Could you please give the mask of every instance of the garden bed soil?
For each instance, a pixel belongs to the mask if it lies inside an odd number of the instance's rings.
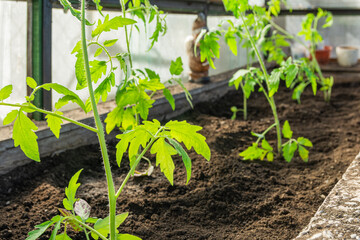
[[[340,83],[337,77],[330,104],[325,104],[319,91],[318,96],[313,96],[310,89],[303,94],[301,106],[291,100],[291,92],[282,87],[276,96],[276,100],[281,121],[289,120],[295,137],[302,136],[310,139],[315,146],[310,151],[309,163],[305,163],[297,156],[289,163],[277,158],[274,162],[258,161],[242,161],[238,154],[255,140],[250,131],[261,132],[273,123],[270,109],[261,93],[253,94],[249,102],[249,118],[244,122],[240,115],[236,121],[231,120],[230,106],[242,106],[242,96],[237,92],[232,92],[217,102],[198,105],[195,110],[179,118],[204,127],[201,132],[205,135],[212,152],[212,157],[210,163],[193,152],[189,154],[193,161],[193,169],[192,178],[189,184],[185,185],[186,173],[180,158],[175,157],[176,166],[174,186],[170,185],[157,167],[151,177],[132,178],[118,201],[117,208],[118,213],[129,211],[129,217],[120,228],[120,232],[133,234],[147,240],[176,239],[290,239],[296,236],[307,224],[326,196],[340,178],[360,149],[360,83]],[[80,169],[84,169],[79,180],[82,184],[77,194],[92,206],[92,216],[105,217],[108,211],[106,185],[98,145],[92,145],[73,150],[69,150],[54,156],[42,159],[41,163],[32,163],[0,177],[0,239],[26,239],[26,233],[32,230],[35,225],[45,221],[57,214],[64,197],[64,189],[72,175]],[[123,160],[120,170],[113,161],[114,175],[117,187],[128,170],[127,161]],[[111,159],[115,159],[115,142],[109,141],[109,146]],[[271,131],[266,138],[275,145],[275,131]],[[72,239],[85,239],[84,235],[75,235]],[[153,162],[155,157],[149,156]],[[48,239],[49,235],[40,239]]]

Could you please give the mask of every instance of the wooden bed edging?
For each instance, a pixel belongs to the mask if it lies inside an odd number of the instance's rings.
[[[67,123],[62,126],[59,139],[56,138],[51,131],[47,128],[36,132],[38,138],[39,150],[41,158],[55,154],[69,149],[73,149],[84,145],[97,144],[98,140],[96,134],[71,123]],[[176,117],[191,109],[190,105],[187,101],[184,93],[179,93],[174,95],[176,106],[175,111],[172,110],[170,105],[165,98],[161,98],[157,99],[149,113],[149,119],[157,119],[161,121]],[[19,147],[15,148],[12,139],[7,139],[0,142],[0,175],[7,173],[15,168],[26,164],[33,161],[26,157]],[[212,82],[205,85],[199,85],[190,91],[193,98],[193,104],[195,105],[202,102],[213,101],[223,96],[231,89],[228,85],[228,79]],[[79,121],[93,126],[93,117],[87,117]],[[114,131],[109,135],[107,135],[107,139],[113,139],[119,132]],[[103,121],[106,117],[107,113],[101,115]]]

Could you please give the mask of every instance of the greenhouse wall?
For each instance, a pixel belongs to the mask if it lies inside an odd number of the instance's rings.
[[[27,6],[26,2],[16,1],[0,1],[0,31],[4,33],[0,40],[0,88],[10,84],[14,84],[14,90],[9,101],[16,102],[23,102],[23,97],[26,93],[26,46]],[[192,24],[197,15],[169,14],[167,17],[168,33],[156,43],[152,50],[147,51],[150,45],[149,39],[154,29],[154,25],[145,26],[140,24],[140,34],[134,29],[132,37],[131,48],[134,58],[134,66],[140,68],[150,68],[158,72],[164,82],[171,77],[168,69],[172,60],[181,57],[184,64],[184,71],[181,77],[187,82],[189,69],[188,64],[188,57],[186,53],[184,41],[191,33]],[[60,83],[75,91],[76,83],[74,66],[76,58],[70,53],[80,37],[80,22],[68,12],[54,8],[52,14],[52,82]],[[350,45],[360,48],[360,27],[356,25],[360,21],[360,16],[334,16],[334,23],[333,27],[321,30],[324,40],[324,44],[333,46]],[[220,59],[215,60],[216,69],[210,69],[210,76],[242,66],[246,64],[245,51],[239,46],[240,50],[238,56],[234,56],[222,40]],[[288,0],[289,6],[295,8],[309,9],[319,7],[360,7],[360,2],[352,0],[325,0],[302,1]],[[284,26],[292,33],[296,34],[301,28],[301,22],[304,16],[287,16],[280,19]],[[102,39],[120,39],[117,44],[110,48],[110,52],[126,52],[122,31],[116,31],[109,33],[104,33]],[[227,17],[209,16],[208,21],[209,29],[216,29],[218,22],[229,18]],[[96,11],[88,11],[88,19],[93,22],[100,16]],[[0,126],[7,112],[9,112],[10,108],[0,108]],[[292,45],[293,53],[306,51],[300,46]],[[88,95],[85,89],[78,94],[86,101]],[[53,105],[60,96],[53,91],[52,101]],[[120,14],[118,11],[104,12],[112,17]],[[75,105],[70,104],[62,110],[73,109]],[[114,99],[115,88],[109,96]],[[117,82],[122,78],[119,70]],[[90,48],[90,52],[94,54],[95,48]],[[336,57],[334,49],[331,57]],[[105,55],[99,56],[106,59]]]
[[[187,82],[189,69],[188,62],[188,57],[185,48],[185,39],[191,34],[193,21],[196,19],[196,15],[174,14],[170,14],[166,17],[168,28],[166,35],[160,38],[159,40],[149,52],[148,49],[151,43],[149,39],[154,29],[154,23],[147,26],[140,24],[140,34],[135,28],[133,31],[131,44],[131,49],[133,56],[134,66],[141,69],[148,68],[152,69],[160,75],[162,81],[166,81],[172,77],[169,71],[170,62],[178,57],[182,58],[184,70],[181,76],[182,80]],[[52,81],[63,84],[73,90],[76,90],[76,81],[74,69],[76,58],[70,54],[73,48],[80,37],[80,23],[70,13],[66,13],[61,9],[53,9],[52,62]],[[216,69],[210,69],[210,75],[216,74],[236,68],[247,63],[244,52],[240,50],[238,56],[234,56],[230,51],[224,42],[221,42],[221,50],[220,59],[215,60]],[[112,53],[122,52],[126,52],[125,38],[122,30],[102,34],[101,39],[120,39],[117,43],[109,49]],[[228,19],[228,17],[211,17],[208,18],[208,27],[211,29],[217,28],[220,19]],[[100,17],[97,11],[89,11],[88,18],[91,22]],[[88,96],[86,90],[80,92],[80,97],[85,101]],[[120,14],[117,12],[107,12],[111,18]],[[59,97],[59,94],[53,93],[53,105]],[[71,109],[75,105],[69,104],[62,109]],[[118,84],[122,76],[119,69],[117,79]],[[114,88],[109,97],[114,98],[116,89]],[[90,55],[96,51],[96,48],[89,48]],[[100,57],[106,58],[104,52]]]
[[[10,84],[13,84],[13,92],[8,100],[13,103],[23,102],[26,94],[26,64],[27,18],[27,2],[9,1],[0,1],[0,33],[3,35],[0,35],[0,88]],[[0,109],[0,125],[2,125],[2,120],[11,109],[12,108],[3,106]]]
[[[298,8],[305,9],[311,9],[320,7],[321,8],[359,8],[360,6],[360,1],[356,0],[287,0],[288,7],[294,9]]]

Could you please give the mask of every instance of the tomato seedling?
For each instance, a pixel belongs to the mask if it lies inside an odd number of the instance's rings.
[[[286,45],[284,38],[277,35],[266,41],[266,36],[271,26],[266,20],[271,18],[272,14],[277,16],[280,10],[281,0],[273,0],[269,2],[269,8],[267,9],[256,5],[252,6],[247,1],[233,0],[223,0],[224,5],[226,10],[232,12],[233,16],[241,22],[237,25],[232,21],[228,20],[229,27],[226,32],[216,31],[210,32],[203,35],[200,41],[200,51],[202,60],[207,59],[212,67],[214,67],[213,57],[218,58],[220,54],[219,50],[220,46],[218,42],[219,38],[223,35],[232,52],[237,55],[237,38],[242,42],[244,47],[251,47],[253,55],[259,60],[260,68],[251,67],[237,71],[229,81],[229,85],[234,85],[237,90],[239,86],[243,89],[245,97],[249,97],[251,92],[254,91],[256,85],[264,95],[270,106],[272,111],[275,123],[272,125],[261,134],[252,133],[259,138],[253,145],[239,154],[246,160],[263,159],[266,157],[268,161],[273,161],[274,157],[274,153],[281,154],[287,161],[291,161],[296,150],[301,151],[300,156],[304,161],[308,161],[308,157],[304,150],[304,146],[309,147],[311,142],[306,138],[306,145],[301,141],[293,139],[287,131],[291,128],[286,120],[285,124],[282,132],[278,116],[277,109],[274,97],[279,88],[280,80],[285,80],[288,87],[292,83],[299,73],[299,63],[289,58],[285,61],[285,55],[279,47]],[[267,51],[270,59],[277,61],[280,67],[276,68],[269,74],[261,54],[259,46],[262,46],[262,50]],[[270,145],[264,137],[272,128],[276,128],[277,140],[277,146],[275,150]],[[282,142],[282,137],[290,139],[284,145]],[[233,108],[233,119],[238,109]]]
[[[38,86],[35,80],[28,76],[27,85],[33,90],[30,96],[25,96],[26,102],[22,104],[16,104],[3,102],[11,95],[12,85],[6,86],[0,90],[0,105],[18,108],[8,113],[4,120],[5,125],[14,122],[13,133],[14,145],[20,147],[26,156],[36,161],[41,161],[35,131],[38,127],[27,117],[26,113],[37,111],[46,115],[48,126],[55,136],[59,138],[62,121],[68,121],[96,133],[99,141],[107,183],[109,206],[109,215],[104,219],[91,217],[91,208],[87,202],[76,197],[76,193],[79,186],[78,180],[82,170],[78,171],[71,179],[65,191],[66,198],[62,201],[64,209],[59,209],[60,214],[45,222],[36,226],[34,230],[29,233],[26,240],[34,240],[38,238],[49,228],[53,227],[50,239],[55,240],[63,239],[70,240],[67,229],[71,228],[75,231],[82,231],[87,239],[118,240],[135,240],[140,238],[132,235],[119,233],[118,229],[127,217],[129,213],[116,214],[116,202],[140,161],[147,152],[156,156],[156,164],[172,185],[175,166],[171,156],[178,154],[182,157],[186,170],[188,183],[191,176],[191,160],[182,145],[189,150],[193,148],[197,153],[210,160],[211,153],[204,136],[198,133],[201,127],[192,125],[184,121],[171,121],[162,126],[158,120],[147,121],[148,115],[154,101],[152,97],[155,92],[161,90],[173,108],[175,108],[175,102],[170,92],[160,80],[159,76],[153,71],[149,69],[133,69],[130,48],[131,36],[133,28],[139,29],[135,17],[142,20],[146,25],[156,19],[156,28],[150,38],[150,49],[161,35],[166,32],[166,21],[161,12],[147,0],[132,1],[121,0],[122,16],[117,16],[113,18],[103,14],[99,0],[93,0],[102,18],[93,24],[86,20],[86,5],[85,0],[81,0],[81,10],[74,9],[68,0],[60,0],[65,10],[69,10],[81,23],[81,39],[76,45],[72,53],[76,55],[75,73],[77,81],[77,90],[88,89],[90,98],[84,103],[76,93],[59,84],[49,83]],[[120,168],[124,153],[128,151],[130,170],[119,187],[115,188],[110,165],[110,161],[105,139],[105,131],[98,112],[97,105],[101,98],[105,102],[112,87],[117,87],[116,101],[117,107],[109,113],[105,121],[107,133],[117,127],[124,132],[116,136],[119,140],[117,146],[116,161]],[[95,127],[90,126],[64,116],[60,109],[70,101],[76,103],[86,112],[93,111]],[[46,111],[35,106],[32,102],[36,93],[40,89],[53,90],[64,96],[55,103],[55,111]],[[111,55],[107,48],[116,43],[119,39],[101,40],[102,32],[114,31],[123,28],[128,52]],[[183,86],[178,76],[182,73],[182,63],[180,57],[170,65],[170,71],[173,76],[170,80],[178,83]],[[116,75],[118,70],[113,63],[117,59],[120,63],[120,72],[126,77],[116,86]],[[91,39],[86,39],[86,25],[96,25],[91,34]],[[92,46],[97,46],[93,61],[89,59],[88,48]],[[107,62],[96,59],[101,53],[105,53],[108,58]],[[95,90],[93,84],[100,82]],[[185,88],[189,101],[191,96]],[[127,18],[127,14],[134,17]]]
[[[318,60],[316,59],[315,52],[319,43],[323,41],[323,38],[320,33],[318,29],[320,20],[325,19],[323,24],[322,24],[321,28],[327,28],[332,26],[333,22],[333,17],[331,13],[323,10],[319,7],[317,14],[310,13],[306,15],[301,24],[302,30],[295,36],[277,24],[270,18],[267,19],[269,23],[284,39],[291,40],[295,41],[304,47],[310,54],[311,58],[310,62],[308,59],[302,59],[301,63],[299,64],[301,73],[299,78],[293,84],[293,86],[297,85],[294,91],[293,98],[300,102],[300,97],[306,86],[311,85],[315,94],[316,94],[317,84],[321,86],[320,90],[323,91],[325,101],[328,102],[331,100],[331,92],[334,82],[332,77],[325,78],[321,70]],[[310,41],[310,46],[300,38],[300,36],[304,36],[306,41]],[[313,73],[316,71],[317,75]]]

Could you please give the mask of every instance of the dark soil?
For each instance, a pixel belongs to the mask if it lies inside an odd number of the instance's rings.
[[[304,163],[297,155],[290,164],[281,159],[277,159],[273,162],[259,161],[242,161],[238,154],[255,140],[250,131],[261,132],[274,122],[269,107],[261,93],[253,94],[249,102],[249,121],[242,121],[241,116],[235,121],[230,120],[231,115],[229,108],[234,105],[241,107],[242,99],[238,92],[230,93],[218,102],[203,104],[181,118],[205,128],[201,132],[206,136],[212,152],[212,157],[210,163],[193,153],[189,154],[193,161],[193,174],[189,185],[185,184],[186,175],[180,159],[176,157],[175,186],[170,185],[158,168],[151,177],[131,179],[119,200],[117,207],[118,213],[129,211],[129,217],[120,228],[121,232],[133,234],[145,239],[290,239],[296,236],[307,224],[328,193],[339,179],[360,149],[360,83],[338,83],[334,88],[331,105],[324,103],[320,91],[318,96],[313,96],[310,90],[303,94],[301,106],[291,100],[291,92],[282,88],[276,96],[276,100],[281,121],[289,120],[295,137],[302,136],[310,139],[314,145],[310,152],[309,163]],[[64,152],[50,158],[44,158],[41,163],[33,163],[0,177],[0,239],[25,239],[27,232],[31,231],[35,225],[47,220],[58,213],[57,208],[61,208],[64,195],[64,189],[72,175],[80,169],[84,169],[79,181],[82,183],[77,195],[92,205],[92,216],[106,217],[108,209],[104,175],[98,146],[93,145]],[[127,161],[124,160],[120,169],[113,165],[115,179],[117,187],[128,170]],[[115,159],[115,142],[109,142],[110,156]],[[275,131],[268,133],[267,139],[274,145]],[[85,239],[84,235],[75,235],[72,239]]]

